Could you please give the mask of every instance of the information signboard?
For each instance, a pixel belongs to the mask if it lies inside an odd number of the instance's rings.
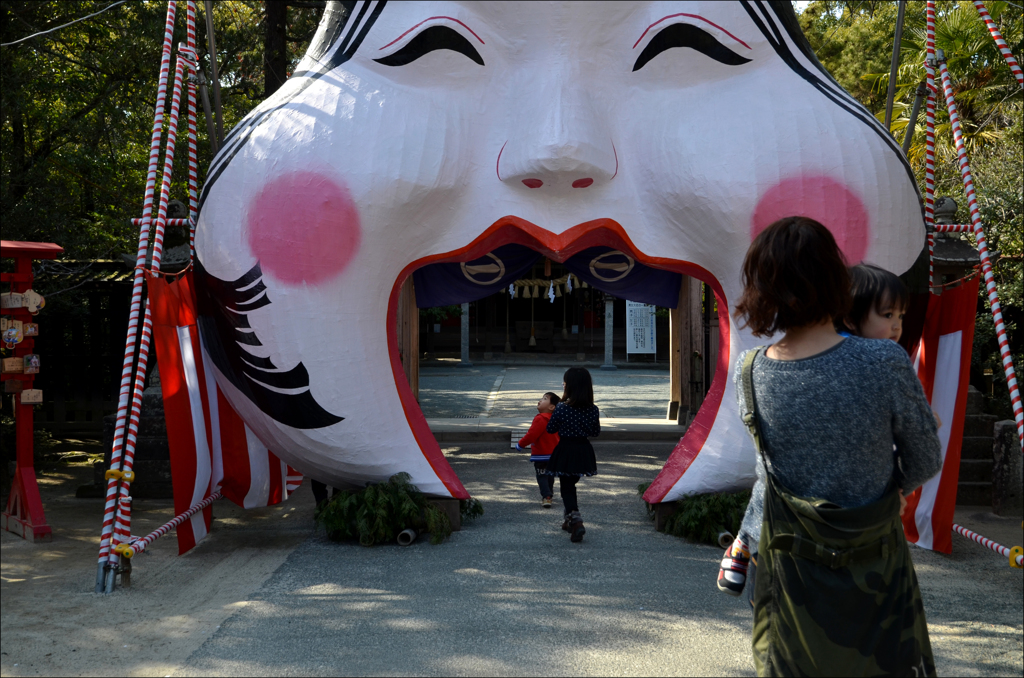
[[[655,306],[626,300],[626,319],[627,323],[626,342],[626,354],[656,354],[656,341]]]

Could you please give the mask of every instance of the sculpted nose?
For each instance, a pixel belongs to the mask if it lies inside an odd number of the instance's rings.
[[[612,180],[618,172],[618,156],[607,125],[585,93],[567,83],[563,86],[548,86],[524,101],[510,117],[511,125],[509,137],[499,152],[496,165],[498,179],[506,184],[550,191],[570,191],[600,186]]]

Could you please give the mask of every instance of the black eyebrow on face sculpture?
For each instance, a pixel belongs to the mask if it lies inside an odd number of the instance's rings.
[[[464,55],[480,65],[484,65],[484,61],[477,51],[467,39],[450,27],[441,25],[434,25],[421,32],[401,49],[392,54],[373,61],[388,66],[401,66],[412,62],[433,51],[445,49],[454,51]]]
[[[666,50],[678,47],[689,47],[723,64],[733,66],[752,61],[737,54],[723,45],[709,33],[696,26],[686,23],[676,23],[662,29],[647,45],[637,59],[632,70],[637,71],[644,67],[647,63]]]

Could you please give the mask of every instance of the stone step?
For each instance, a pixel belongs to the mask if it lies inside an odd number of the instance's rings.
[[[993,460],[969,459],[961,459],[959,471],[959,482],[992,482],[993,464]]]
[[[970,437],[966,436],[962,439],[961,459],[993,460],[993,438],[989,437],[974,436]]]
[[[994,425],[998,418],[997,416],[984,414],[973,414],[965,416],[964,427],[964,436],[986,436],[991,439],[994,434]]]
[[[984,506],[991,506],[992,502],[992,482],[958,482],[957,505]]]

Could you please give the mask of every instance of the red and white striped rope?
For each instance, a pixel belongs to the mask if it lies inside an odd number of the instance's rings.
[[[969,224],[935,224],[933,227],[933,231],[937,233],[941,233],[964,232],[973,231],[974,229],[973,225]]]
[[[167,533],[191,517],[198,512],[204,509],[222,496],[221,492],[218,490],[202,501],[194,505],[184,512],[174,517],[172,520],[158,528],[153,532],[146,536],[131,543],[130,547],[131,553],[130,557],[143,551],[154,541]]]
[[[198,212],[198,170],[197,147],[197,103],[195,78],[190,78],[188,88],[188,144],[189,230],[190,261],[194,260],[195,254],[194,244],[195,228]],[[195,23],[196,19],[196,5],[194,0],[187,0],[187,44],[197,59]],[[198,76],[198,63],[196,73]]]
[[[1023,89],[1024,87],[1024,73],[1001,34],[996,24],[985,7],[984,3],[979,0],[974,0],[974,4],[979,14],[984,21],[998,48],[1014,76]]]
[[[934,178],[935,156],[935,95],[936,91],[934,66],[935,50],[934,23],[935,14],[933,4],[929,3],[927,7],[926,38],[926,56],[925,61],[927,96],[926,100],[925,159],[925,223],[930,230],[934,225],[934,195],[935,183]],[[933,232],[929,232],[927,236],[929,255],[929,282],[932,292],[936,292],[936,284],[934,266],[934,254],[935,238]]]
[[[169,218],[165,220],[167,226],[177,226],[175,227],[188,226],[190,222],[189,218]],[[131,222],[133,226],[141,226],[144,221],[140,218],[132,218]]]
[[[954,531],[965,537],[970,539],[981,545],[994,551],[1005,557],[1010,558],[1012,551],[1011,549],[966,528],[958,524],[954,523],[952,527]],[[1018,568],[1024,566],[1024,556],[1018,553],[1013,560]]]
[[[184,70],[189,61],[187,48],[180,48],[176,63],[168,123],[161,190],[155,229],[151,267],[155,273],[160,269],[172,174]],[[147,368],[152,327],[149,308],[147,304],[146,317],[135,375],[135,384],[132,397],[129,431],[124,448],[122,467],[124,471],[132,471],[141,406]],[[126,523],[112,535],[108,560],[111,565],[116,565],[118,554],[112,550],[119,543],[117,533],[130,532],[130,524]],[[129,483],[122,481],[120,485],[120,496],[127,497],[130,490]],[[115,525],[131,519],[118,510],[115,519]]]
[[[138,328],[142,303],[143,270],[148,249],[153,200],[163,123],[163,112],[165,107],[167,79],[172,49],[176,7],[176,0],[169,0],[165,23],[165,30],[159,75],[154,121],[151,138],[151,147],[145,192],[136,268],[134,277],[129,319],[111,458],[111,470],[120,470],[121,464],[132,372],[138,336]],[[98,561],[97,590],[101,590],[103,583],[102,565],[108,561],[111,537],[117,505],[116,500],[119,482],[116,476],[108,479]]]
[[[972,172],[967,155],[963,137],[963,133],[954,96],[952,84],[945,61],[939,61],[939,70],[948,111],[972,224],[981,262],[981,267],[995,327],[997,340],[1008,386],[1020,445],[1024,450],[1024,413],[1005,326],[1003,320],[998,292],[992,269],[989,250],[975,191]],[[933,0],[929,0],[929,8],[933,5]]]

